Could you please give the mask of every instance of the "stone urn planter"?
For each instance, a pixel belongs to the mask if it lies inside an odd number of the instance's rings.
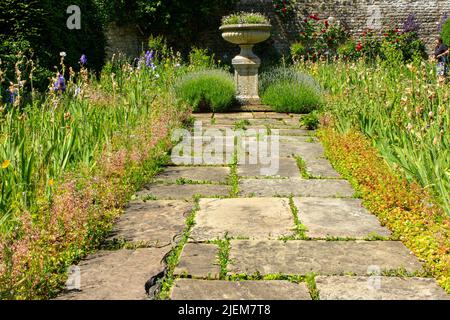
[[[228,42],[239,45],[241,49],[240,54],[235,57],[232,61],[235,71],[235,80],[237,91],[237,100],[244,104],[259,104],[260,100],[258,92],[258,72],[261,62],[261,60],[253,53],[252,49],[255,44],[262,42],[270,38],[271,24],[238,24],[234,25],[222,25],[219,30],[222,32],[222,37]]]

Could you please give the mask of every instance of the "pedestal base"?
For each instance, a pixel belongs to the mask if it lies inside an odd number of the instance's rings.
[[[259,84],[258,79],[258,72],[261,62],[259,58],[251,51],[251,46],[241,46],[242,50],[240,55],[236,56],[232,61],[235,71],[235,80],[237,92],[236,97],[241,104],[260,104],[260,98],[258,92],[258,88]]]

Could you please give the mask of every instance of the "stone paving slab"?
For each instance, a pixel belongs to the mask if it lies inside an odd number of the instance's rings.
[[[306,136],[310,135],[310,134],[315,131],[304,129],[279,129],[279,134],[283,136]]]
[[[272,128],[282,128],[286,129],[290,128],[294,125],[283,119],[279,119],[268,118],[264,119],[251,119],[247,120],[251,123],[252,126],[257,125],[268,126]]]
[[[255,119],[291,119],[295,116],[294,115],[285,113],[267,112],[254,112],[253,115]]]
[[[164,171],[159,174],[154,178],[157,180],[161,180],[175,182],[180,179],[183,179],[195,181],[208,181],[220,183],[226,183],[230,172],[230,167],[206,167],[192,166],[188,167],[180,166],[174,166],[172,167],[166,167]]]
[[[307,142],[309,143],[318,141],[316,137],[312,136],[304,135],[293,136],[285,135],[280,135],[279,137],[279,141],[282,142],[296,143],[300,142]],[[269,138],[271,137],[269,136],[268,136]]]
[[[208,155],[202,156],[171,156],[171,160],[169,164],[171,165],[186,166],[222,166],[231,164],[233,161],[233,153],[231,152],[227,154]]]
[[[356,275],[367,275],[369,270],[376,266],[382,271],[397,270],[402,267],[409,272],[422,271],[422,266],[401,242],[390,241],[267,241],[231,240],[230,263],[228,267],[229,274],[253,274],[258,271],[263,275],[281,273],[281,274],[302,275],[312,271],[322,275],[343,275],[350,272]]]
[[[305,283],[301,283],[297,284],[286,281],[213,281],[185,279],[176,279],[171,295],[171,300],[311,300],[309,292]]]
[[[232,112],[230,113],[216,113],[214,114],[214,118],[219,119],[225,118],[238,119],[249,119],[253,118],[253,113],[251,112]]]
[[[199,195],[205,197],[226,197],[230,195],[231,189],[229,186],[225,185],[203,184],[187,184],[183,185],[173,184],[169,185],[157,184],[147,185],[144,190],[138,192],[137,196],[142,199],[156,197],[156,199],[181,200],[192,200],[195,195]]]
[[[316,283],[321,300],[450,300],[450,296],[437,284],[435,279],[425,278],[412,278],[408,277],[404,278],[394,277],[364,277],[332,276],[328,277],[320,276],[316,278]]]
[[[219,247],[213,244],[192,243],[188,243],[184,246],[179,263],[173,273],[178,276],[188,275],[189,277],[208,279],[218,279],[220,276],[220,267],[218,263],[218,259]]]
[[[236,106],[236,112],[241,111],[251,111],[256,113],[257,112],[271,112],[273,109],[271,107],[264,105],[254,104],[250,104],[248,105],[244,105]]]
[[[185,201],[162,200],[158,201],[132,201],[123,215],[118,219],[108,240],[121,239],[131,242],[145,242],[149,246],[153,246],[160,247],[174,244],[175,237],[183,232],[186,216],[190,214],[193,208],[193,204]]]
[[[163,271],[165,267],[162,261],[164,257],[170,249],[170,246],[165,248],[149,248],[133,250],[101,251],[95,254],[89,256],[78,265],[81,273],[80,290],[64,293],[57,298],[59,300],[143,300],[147,298],[145,291],[145,283],[151,278]]]
[[[277,158],[272,160],[272,164],[238,164],[238,176],[257,178],[270,177],[278,177],[282,178],[293,177],[299,177],[300,173],[297,163],[294,159],[290,158]]]
[[[287,236],[295,234],[295,225],[288,199],[276,198],[234,198],[230,199],[200,199],[200,209],[196,214],[196,224],[193,228],[190,237],[195,241],[201,241],[218,239],[222,239],[227,235],[230,237],[242,237],[252,239],[277,239],[283,236]]]
[[[332,178],[336,179],[341,177],[334,169],[331,164],[327,159],[319,158],[317,159],[311,159],[305,160],[306,167],[306,171],[316,178]]]
[[[192,148],[199,146],[205,147],[206,146],[211,146],[220,145],[216,148],[220,148],[221,150],[231,152],[234,148],[235,145],[234,140],[234,136],[228,136],[223,134],[223,131],[218,131],[217,133],[214,129],[214,132],[204,132],[202,136],[195,136],[191,138],[191,144]]]
[[[280,149],[279,150],[279,155],[284,157],[287,156],[298,156],[302,157],[306,161],[311,159],[324,158],[324,149],[320,143],[310,142],[298,142],[294,143],[290,142],[280,142],[279,145]]]
[[[294,198],[294,203],[298,210],[298,216],[303,225],[307,226],[307,236],[314,238],[326,238],[327,236],[340,237],[364,238],[373,233],[378,235],[387,237],[392,234],[389,230],[381,226],[377,218],[365,209],[362,205],[361,200],[357,199],[319,198]]]
[[[289,195],[308,197],[353,197],[354,191],[348,181],[344,180],[307,179],[295,178],[290,178],[288,179],[241,179],[239,183],[240,196],[247,196],[269,197],[278,196],[291,196]]]

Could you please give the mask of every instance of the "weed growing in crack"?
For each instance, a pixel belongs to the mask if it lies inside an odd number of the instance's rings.
[[[300,171],[301,176],[305,179],[310,179],[312,178],[311,174],[307,171],[306,163],[305,162],[300,156],[295,156],[295,159],[298,167]]]
[[[239,192],[239,177],[237,172],[238,154],[236,149],[233,154],[233,158],[232,162],[229,167],[230,167],[230,170],[229,183],[231,187],[230,197],[237,197]],[[237,139],[235,136],[235,144],[237,143]]]
[[[317,288],[315,279],[316,275],[315,273],[308,273],[307,275],[306,273],[305,280],[312,300],[320,300],[319,290]]]
[[[300,219],[299,221],[298,213],[299,213],[298,209],[295,205],[294,200],[292,194],[289,198],[289,202],[290,208],[294,218],[294,222],[296,226],[296,228],[295,229],[297,234],[300,239],[307,239],[306,233],[307,229],[307,227],[301,223]]]
[[[218,262],[220,266],[220,279],[222,280],[226,279],[227,275],[227,268],[229,261],[230,246],[230,242],[231,238],[230,239],[226,233],[224,239],[216,240],[211,241],[211,243],[215,244],[219,247],[218,256]]]
[[[167,256],[165,261],[166,263],[166,272],[164,277],[160,281],[161,289],[155,297],[156,300],[166,300],[170,298],[170,292],[173,286],[175,279],[174,271],[176,266],[178,265],[181,253],[186,243],[188,242],[189,236],[193,226],[195,225],[195,217],[196,213],[199,209],[199,196],[194,196],[195,203],[194,207],[191,213],[187,218],[185,223],[185,227],[180,241],[177,245]]]
[[[247,126],[251,125],[250,121],[246,119],[245,119],[237,121],[234,125],[234,129],[237,130],[246,130],[247,128]]]

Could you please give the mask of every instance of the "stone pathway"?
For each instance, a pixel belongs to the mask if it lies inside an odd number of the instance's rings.
[[[229,299],[290,299],[294,300],[327,299],[449,299],[448,295],[437,285],[434,279],[425,277],[421,264],[402,243],[391,238],[391,232],[381,225],[376,217],[365,209],[349,183],[341,178],[325,157],[323,148],[311,132],[299,127],[299,116],[260,111],[225,114],[196,114],[196,120],[202,122],[203,137],[193,137],[192,144],[203,148],[180,153],[172,158],[173,165],[169,166],[141,191],[136,196],[116,225],[108,240],[112,248],[90,256],[80,264],[80,288],[63,293],[58,299],[150,299],[158,288],[159,278],[174,276],[174,283],[170,293],[171,299],[198,299],[202,300]],[[181,250],[178,263],[169,270],[165,258],[177,245]],[[279,148],[260,151],[266,141],[277,141]],[[239,130],[240,137],[225,138],[222,134],[233,129]],[[211,153],[212,148],[217,161],[205,163],[205,152]],[[211,144],[221,140],[219,147]],[[254,152],[270,156],[262,157]],[[193,219],[193,225],[186,223]]]

